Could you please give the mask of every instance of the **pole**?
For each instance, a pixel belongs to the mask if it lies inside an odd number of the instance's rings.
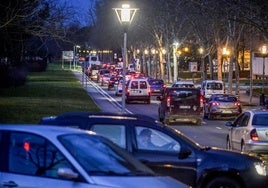
[[[174,68],[174,82],[176,82],[178,77],[178,67],[176,53],[177,47],[175,44],[173,47],[173,62],[174,66],[173,64]]]
[[[121,111],[123,111],[120,113],[124,114],[125,112],[125,108],[126,92],[126,77],[125,79],[126,73],[126,64],[127,48],[127,33],[125,30],[124,34],[124,38],[123,53],[123,77],[122,92],[122,107]]]
[[[263,56],[263,67],[262,80],[262,94],[264,94],[264,82],[265,68],[265,56]]]

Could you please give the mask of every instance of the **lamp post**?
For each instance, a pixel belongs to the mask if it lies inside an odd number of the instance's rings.
[[[260,99],[260,105],[264,105],[265,101],[264,86],[265,70],[265,58],[267,54],[267,46],[265,45],[264,44],[261,48],[261,52],[263,59],[263,65],[262,80],[262,91]]]
[[[174,79],[173,77],[174,82],[176,82],[178,77],[178,70],[177,55],[176,54],[179,43],[178,42],[174,42],[173,45],[173,59],[174,73]]]
[[[73,51],[74,50],[73,54],[74,52],[73,57],[73,61],[74,71],[76,68],[76,60],[77,48],[81,48],[80,47],[79,45],[74,45],[73,49],[74,47]]]
[[[201,46],[198,50],[201,56],[201,64],[202,70],[201,68],[202,72],[201,76],[202,75],[201,81],[202,79],[202,83],[206,78],[205,77],[205,70],[204,55],[204,48],[202,47]]]
[[[123,52],[123,75],[122,94],[122,106],[121,113],[125,114],[125,109],[126,91],[126,77],[125,79],[126,73],[126,68],[127,50],[127,30],[128,26],[132,21],[136,12],[139,9],[135,8],[130,8],[130,5],[128,4],[122,4],[122,7],[120,8],[113,8],[115,11],[119,21],[124,27],[124,33]]]

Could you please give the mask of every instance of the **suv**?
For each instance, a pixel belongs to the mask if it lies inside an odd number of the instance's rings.
[[[147,103],[148,104],[150,104],[150,99],[151,95],[150,90],[150,86],[147,80],[145,79],[135,78],[137,79],[132,79],[127,82],[126,89],[126,103],[130,103],[130,101],[143,101]]]
[[[259,188],[268,186],[267,170],[267,165],[265,166],[259,158],[236,152],[232,152],[226,150],[207,147],[202,147],[178,131],[157,121],[150,117],[144,115],[101,113],[75,112],[70,112],[58,116],[44,117],[39,124],[46,124],[76,127],[82,129],[91,130],[108,138],[129,152],[135,157],[144,163],[157,173],[172,177],[192,187],[206,188],[225,187],[233,187],[244,188],[257,187]],[[147,145],[141,143],[147,141]]]
[[[203,100],[199,89],[195,88],[184,88],[172,87],[170,88],[166,88],[162,96],[158,97],[157,99],[161,101],[158,110],[159,120],[168,124],[172,123],[173,122],[190,122],[194,123],[198,125],[202,125]]]
[[[174,83],[173,83],[172,87],[187,88],[195,88],[195,86],[193,82],[194,81],[178,81]]]

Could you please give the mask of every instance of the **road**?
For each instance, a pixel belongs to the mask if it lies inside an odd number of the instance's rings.
[[[231,120],[203,120],[203,126],[191,125],[192,124],[169,125],[180,131],[201,145],[206,146],[210,146],[214,147],[225,148],[225,142],[228,129],[225,126],[225,122]],[[115,91],[113,90],[108,91],[107,86],[102,86],[94,82],[86,80],[82,81],[83,86],[88,92],[90,96],[101,109],[105,112],[112,112],[121,113],[121,97],[115,96]],[[156,119],[158,119],[158,109],[159,101],[157,101],[155,95],[151,99],[151,104],[137,103],[130,104],[126,104],[126,113],[142,114],[147,115]]]

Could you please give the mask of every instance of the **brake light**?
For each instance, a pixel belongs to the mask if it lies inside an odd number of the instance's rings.
[[[217,102],[212,102],[212,106],[219,106],[221,104]]]
[[[235,106],[237,107],[241,105],[240,102],[235,102],[234,105]]]
[[[166,88],[166,85],[161,86],[164,88]]]
[[[200,100],[199,98],[200,103],[200,107],[203,107],[204,101],[204,99],[202,95],[200,95]]]
[[[25,151],[29,152],[30,150],[30,143],[28,142],[24,142],[23,147]]]
[[[170,97],[167,97],[167,107],[170,107]]]
[[[259,139],[256,129],[252,129],[254,130],[251,130],[250,135],[251,140],[255,141],[259,141]]]

